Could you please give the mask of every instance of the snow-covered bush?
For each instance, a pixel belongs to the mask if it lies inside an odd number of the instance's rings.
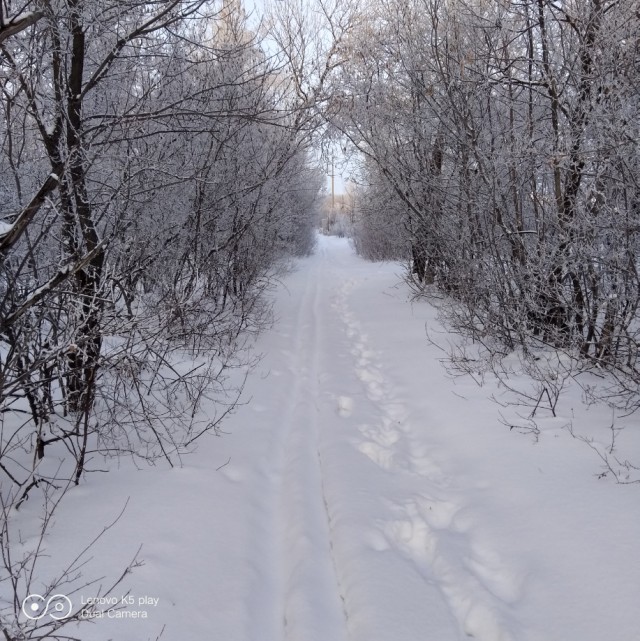
[[[407,224],[409,219],[406,213],[402,211],[403,207],[390,191],[382,176],[376,175],[375,166],[368,166],[368,176],[369,184],[365,187],[361,187],[358,195],[355,216],[355,222],[352,227],[352,238],[356,252],[364,258],[376,261],[396,260],[407,261],[409,257],[411,242],[410,234]]]

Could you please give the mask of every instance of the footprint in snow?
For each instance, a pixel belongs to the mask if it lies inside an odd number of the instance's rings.
[[[339,396],[337,400],[338,414],[342,417],[348,417],[352,415],[353,409],[353,399],[347,396]]]

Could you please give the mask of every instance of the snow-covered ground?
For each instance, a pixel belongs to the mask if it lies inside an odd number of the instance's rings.
[[[60,567],[119,513],[128,499],[124,515],[96,545],[83,576],[117,576],[142,544],[142,565],[116,591],[134,598],[126,610],[144,612],[148,618],[103,618],[77,628],[82,640],[142,641],[158,637],[168,641],[453,641],[470,638],[482,641],[635,641],[640,639],[640,485],[617,485],[609,476],[598,479],[599,461],[592,450],[569,435],[562,417],[549,423],[537,439],[508,430],[499,420],[490,382],[481,389],[470,379],[446,377],[439,350],[425,339],[425,323],[437,329],[436,311],[426,302],[410,304],[397,265],[367,263],[355,257],[346,240],[320,237],[316,255],[301,261],[275,294],[276,325],[257,342],[263,359],[247,381],[245,405],[226,421],[224,437],[205,439],[181,469],[122,469],[107,475],[95,473],[64,499],[48,547],[50,567]],[[568,419],[579,410],[562,398],[557,409]],[[627,438],[637,442],[637,419],[630,418]],[[96,590],[72,594],[75,608]],[[593,412],[593,429],[606,431],[599,413]]]

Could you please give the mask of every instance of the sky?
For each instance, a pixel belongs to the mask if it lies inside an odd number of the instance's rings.
[[[272,2],[276,2],[279,0],[242,0],[243,6],[251,21],[258,21],[263,13],[266,5]],[[345,168],[335,167],[334,172],[334,188],[336,194],[342,194],[346,193],[346,184],[348,177]],[[331,172],[329,168],[325,168],[326,180],[325,182],[327,194],[331,194]]]

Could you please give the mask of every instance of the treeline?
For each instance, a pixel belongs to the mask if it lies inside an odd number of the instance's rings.
[[[289,258],[312,251],[318,194],[324,181],[311,162],[311,139],[320,121],[314,105],[300,96],[283,52],[266,52],[257,34],[248,30],[241,3],[167,0],[66,0],[19,2],[1,0],[0,9],[0,371],[0,538],[9,591],[7,620],[18,635],[21,595],[28,593],[38,550],[12,555],[9,534],[12,514],[36,489],[56,496],[68,484],[79,483],[90,461],[123,452],[152,461],[163,458],[172,466],[203,432],[213,431],[236,397],[228,379],[229,368],[239,364],[246,339],[269,319],[262,294]],[[204,397],[212,400],[206,418],[197,412]],[[47,523],[56,500],[46,502],[43,522]]]
[[[366,158],[363,171],[374,206],[361,209],[355,244],[365,256],[409,258],[414,279],[423,285],[433,283],[449,296],[448,317],[455,328],[486,345],[493,354],[520,348],[526,355],[543,345],[558,348],[588,364],[609,370],[616,382],[611,398],[631,410],[639,408],[640,277],[638,272],[640,248],[640,15],[636,4],[611,0],[522,0],[518,2],[485,2],[481,0],[377,0],[363,15],[356,35],[350,40],[350,63],[342,68],[336,99],[342,109],[332,122]]]

